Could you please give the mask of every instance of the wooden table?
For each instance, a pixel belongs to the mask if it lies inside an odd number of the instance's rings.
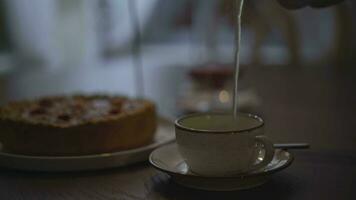
[[[295,151],[295,161],[290,167],[272,177],[270,181],[262,186],[251,190],[231,192],[208,192],[189,189],[175,184],[165,175],[157,172],[146,163],[142,163],[127,167],[101,171],[74,173],[59,173],[55,174],[22,172],[1,169],[0,174],[0,199],[93,199],[183,199],[303,199],[356,199],[356,135],[355,131],[356,119],[356,92],[354,88],[356,80],[355,71],[347,70],[337,71],[329,69],[277,69],[255,68],[249,70],[244,78],[244,84],[255,87],[262,98],[262,106],[255,111],[264,117],[266,122],[266,134],[278,142],[299,141],[311,143],[312,147],[310,150],[301,150]]]

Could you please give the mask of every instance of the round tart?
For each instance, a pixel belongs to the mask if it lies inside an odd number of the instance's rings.
[[[152,141],[156,128],[157,121],[154,104],[148,100],[138,99],[129,99],[124,97],[96,95],[94,96],[88,96],[76,95],[78,96],[47,97],[31,101],[20,101],[10,103],[0,108],[0,141],[3,147],[2,151],[27,155],[50,156],[66,156],[85,155],[103,153],[131,149],[146,145]]]

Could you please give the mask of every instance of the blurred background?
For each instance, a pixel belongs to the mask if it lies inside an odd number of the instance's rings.
[[[233,66],[234,33],[233,0],[33,0],[0,0],[0,99],[2,103],[16,99],[33,98],[46,95],[81,93],[104,93],[125,95],[134,97],[140,95],[155,101],[160,115],[173,118],[184,113],[213,110],[231,111]],[[318,10],[307,8],[295,11],[289,11],[283,8],[274,0],[246,0],[242,18],[241,72],[240,82],[239,107],[241,111],[252,112],[262,115],[267,121],[267,129],[274,133],[270,133],[277,141],[287,138],[289,132],[302,132],[307,128],[312,129],[318,137],[304,136],[299,138],[298,134],[291,134],[288,139],[313,141],[327,132],[331,134],[356,121],[354,117],[345,117],[344,124],[335,124],[330,130],[330,123],[341,116],[353,116],[350,111],[355,110],[355,69],[355,30],[356,18],[354,1],[348,1],[333,7]],[[142,63],[144,94],[138,94],[135,68]],[[285,124],[281,119],[292,119],[296,124]],[[320,118],[320,124],[310,123],[311,119]],[[356,142],[354,136],[348,140],[352,146]]]

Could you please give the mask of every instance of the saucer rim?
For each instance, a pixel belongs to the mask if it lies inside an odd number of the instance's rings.
[[[162,168],[157,165],[153,160],[153,154],[158,150],[162,148],[168,148],[166,147],[176,145],[175,143],[170,143],[159,147],[150,153],[149,158],[149,163],[156,169],[162,172],[166,173],[170,175],[185,177],[194,178],[217,179],[231,179],[255,177],[267,176],[278,172],[288,167],[293,163],[294,159],[295,159],[293,154],[289,151],[285,149],[275,149],[281,151],[286,152],[289,154],[289,158],[286,163],[281,166],[277,168],[272,169],[268,171],[255,171],[247,173],[243,173],[229,176],[207,176],[195,174],[184,174],[171,171]]]

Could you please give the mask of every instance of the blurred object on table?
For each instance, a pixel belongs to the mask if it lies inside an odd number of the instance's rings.
[[[180,89],[178,98],[177,99],[178,115],[199,112],[231,112],[232,108],[232,102],[233,80],[234,68],[232,64],[212,64],[208,65],[195,67],[190,70],[187,75],[187,79]],[[256,108],[259,104],[259,100],[257,95],[252,89],[244,88],[240,88],[238,98],[239,106],[239,110],[242,111],[250,112]],[[243,76],[244,71],[241,71],[240,76]]]

